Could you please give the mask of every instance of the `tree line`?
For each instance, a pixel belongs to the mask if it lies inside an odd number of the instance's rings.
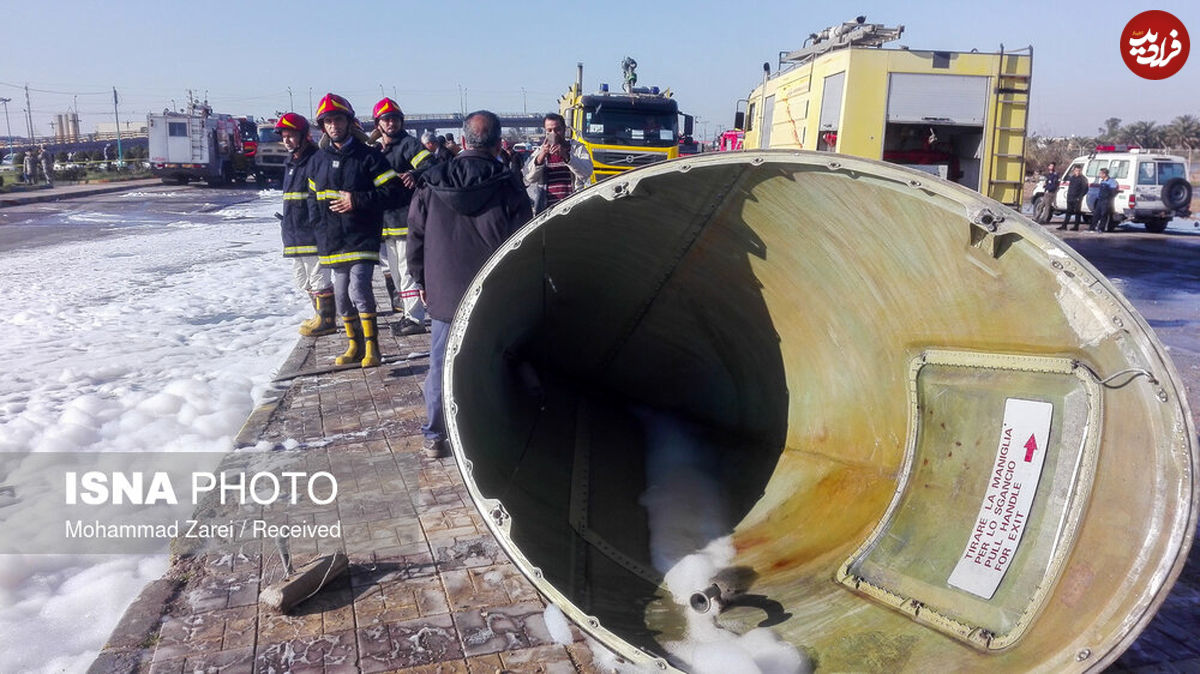
[[[1092,151],[1097,145],[1122,144],[1148,149],[1169,149],[1178,154],[1187,154],[1190,163],[1192,152],[1200,147],[1200,118],[1186,113],[1164,125],[1153,121],[1139,121],[1123,124],[1120,118],[1112,117],[1107,119],[1094,136],[1073,136],[1065,138],[1050,138],[1032,135],[1027,139],[1025,157],[1028,172],[1039,171],[1052,161],[1062,164]]]

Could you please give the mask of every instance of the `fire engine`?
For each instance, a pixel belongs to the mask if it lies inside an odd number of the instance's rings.
[[[810,35],[801,49],[782,54],[775,71],[765,62],[762,80],[748,95],[745,112],[738,112],[734,127],[745,130],[745,149],[788,148],[836,152],[906,165],[974,189],[1000,202],[1019,208],[1022,197],[1026,130],[1031,78],[1032,48],[986,53],[883,47],[899,39],[905,27],[869,23],[862,16]]]

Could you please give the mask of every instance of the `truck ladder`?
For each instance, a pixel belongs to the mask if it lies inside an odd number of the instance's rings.
[[[197,163],[206,161],[205,152],[207,141],[206,125],[203,118],[193,117],[189,117],[188,121],[191,152],[191,162]]]
[[[1025,167],[1025,149],[1028,120],[1032,65],[1032,46],[1007,54],[1001,44],[994,91],[993,112],[994,118],[991,159],[986,193],[989,197],[1019,210],[1022,205]],[[1028,51],[1030,62],[1030,70],[1028,74],[1020,72],[1020,61],[1016,54]]]

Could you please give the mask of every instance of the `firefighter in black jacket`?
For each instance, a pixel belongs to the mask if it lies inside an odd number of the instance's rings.
[[[374,268],[380,259],[382,212],[396,203],[400,196],[401,182],[381,153],[366,142],[366,136],[356,126],[353,109],[345,98],[328,93],[318,104],[316,119],[325,134],[319,151],[312,161],[309,201],[316,207],[320,220],[316,233],[320,262],[332,270],[336,309],[342,320],[349,342],[348,350],[334,361],[338,366],[360,361],[363,368],[378,366],[380,361],[377,339],[376,306],[371,281]]]
[[[418,140],[405,131],[403,112],[395,101],[385,97],[375,105],[372,116],[377,126],[371,137],[377,140],[384,155],[401,180],[402,185],[401,196],[394,208],[385,209],[383,213],[383,243],[387,258],[388,272],[385,277],[393,306],[402,308],[403,314],[401,320],[391,325],[393,334],[401,336],[425,333],[425,307],[420,298],[420,291],[408,271],[406,259],[406,246],[408,210],[419,173],[429,168],[434,162],[431,152],[425,149]]]
[[[281,218],[281,230],[283,245],[283,256],[293,260],[293,274],[297,287],[309,293],[315,312],[314,316],[300,325],[300,335],[311,336],[330,334],[336,331],[333,289],[329,269],[320,264],[315,231],[317,212],[310,205],[308,198],[309,167],[317,149],[310,136],[310,127],[307,119],[296,113],[290,112],[281,116],[275,126],[281,137],[285,148],[291,153],[285,167],[282,186],[284,200]]]

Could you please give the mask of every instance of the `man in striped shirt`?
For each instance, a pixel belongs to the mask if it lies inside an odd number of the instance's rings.
[[[593,165],[587,150],[582,144],[573,142],[566,138],[566,124],[564,118],[556,113],[547,113],[544,118],[545,140],[524,168],[524,183],[529,187],[535,214],[550,207],[589,184],[593,173]]]

